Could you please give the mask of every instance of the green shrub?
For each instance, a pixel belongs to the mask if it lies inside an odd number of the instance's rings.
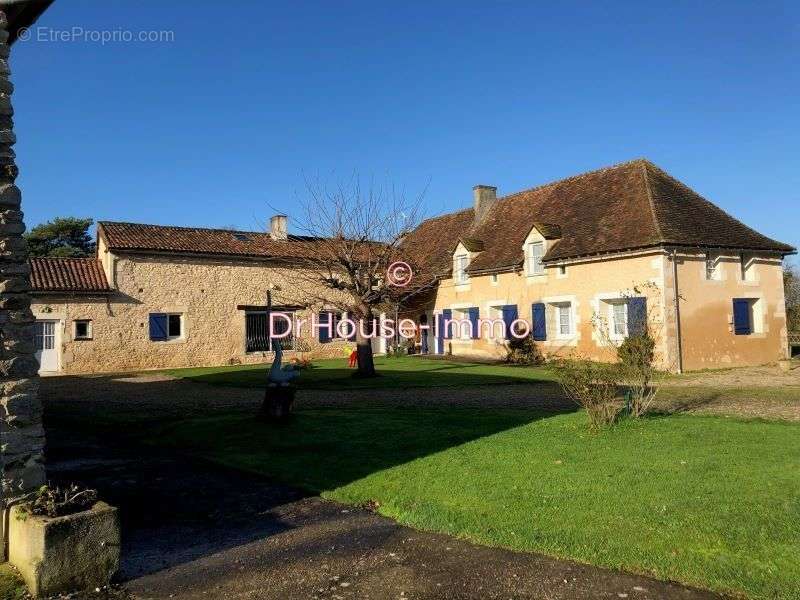
[[[618,358],[624,367],[634,369],[640,369],[652,366],[655,358],[655,342],[650,336],[646,335],[628,336],[619,347],[617,351]]]
[[[592,429],[599,429],[613,424],[621,415],[623,403],[619,395],[620,383],[620,371],[617,366],[600,363],[585,359],[558,359],[553,362],[560,383],[566,395],[585,410],[589,420],[589,424]]]
[[[507,350],[506,362],[514,364],[527,365],[537,365],[542,364],[544,360],[538,348],[532,338],[527,336],[519,339],[513,337],[509,340]]]

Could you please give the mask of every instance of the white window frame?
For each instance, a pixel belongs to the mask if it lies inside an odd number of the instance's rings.
[[[717,257],[714,257],[711,253],[707,253],[705,259],[705,264],[704,268],[705,272],[705,280],[712,281],[719,280],[719,268],[718,261]]]
[[[608,306],[608,313],[609,337],[614,340],[621,340],[627,337],[629,330],[628,302],[624,299],[615,299],[605,301]],[[617,310],[622,307],[623,320],[621,333],[617,331],[617,325],[619,324],[617,320]]]
[[[469,256],[466,254],[459,254],[454,257],[454,267],[453,269],[455,284],[461,284],[469,282],[469,276],[467,270],[469,263]]]
[[[73,340],[78,341],[88,341],[93,339],[93,334],[92,319],[73,319]],[[86,323],[87,327],[87,334],[84,336],[78,336],[77,331],[78,323]]]
[[[528,242],[528,276],[543,275],[545,271],[542,261],[544,254],[544,242],[540,241]],[[540,252],[538,255],[534,252],[534,248],[539,248]]]
[[[572,302],[558,302],[553,304],[555,311],[556,339],[568,339],[574,337],[575,321],[573,311],[573,306]],[[567,333],[563,332],[562,328],[563,326],[562,317],[563,313],[567,315]]]

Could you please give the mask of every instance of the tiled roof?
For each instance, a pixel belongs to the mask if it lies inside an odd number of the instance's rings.
[[[546,238],[561,237],[544,256],[548,261],[666,245],[757,250],[791,253],[795,248],[766,237],[743,224],[646,160],[640,159],[557,181],[498,199],[481,223],[474,224],[471,209],[437,217],[424,222],[405,240],[410,254],[425,262],[426,270],[446,274],[450,271],[452,250],[459,239],[466,237],[482,241],[485,249],[470,264],[469,271],[474,273],[519,268],[524,263],[522,244],[533,226],[539,227]]]
[[[239,231],[219,229],[197,228],[100,221],[98,225],[98,236],[103,238],[110,250],[223,255],[247,257],[286,258],[302,258],[312,255],[318,248],[319,241],[313,238],[289,235],[287,240],[273,240],[268,233]]]
[[[107,282],[106,276],[99,261],[92,258],[72,258],[38,257],[29,259],[31,270],[30,280],[33,292],[66,292],[89,293],[106,293],[112,291]]]

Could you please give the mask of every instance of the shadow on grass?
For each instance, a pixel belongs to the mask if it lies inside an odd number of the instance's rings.
[[[354,378],[355,371],[346,367],[345,361],[329,360],[320,361],[312,368],[303,370],[295,383],[301,389],[327,389],[331,390],[439,387],[454,387],[524,383],[551,382],[555,379],[553,373],[542,367],[521,367],[495,363],[475,363],[418,357],[405,357],[396,359],[380,358],[376,359],[377,376],[373,378]],[[179,369],[167,371],[171,375],[213,385],[252,388],[263,388],[267,369],[266,365],[245,365],[241,366],[192,369]]]
[[[279,507],[310,493],[332,489],[377,472],[555,414],[533,409],[448,408],[348,405],[298,409],[290,421],[280,426],[256,420],[261,398],[257,391],[191,386],[183,380],[105,377],[63,377],[41,380],[48,445],[48,477],[57,482],[79,482],[99,490],[101,497],[120,508],[123,528],[123,579],[150,573],[272,535],[296,526],[281,517]],[[449,374],[451,366],[438,363],[434,366]],[[410,392],[413,398],[436,390]],[[488,374],[483,381],[491,384],[495,378]],[[487,397],[495,392],[487,386]]]
[[[284,482],[315,492],[333,489],[386,469],[553,415],[553,412],[515,409],[490,410],[486,409],[452,408],[443,409],[425,408],[404,409],[395,407],[367,408],[314,408],[296,411],[289,422],[282,424],[264,423],[242,414],[227,415],[194,420],[169,426],[157,435],[149,438],[150,443],[174,448],[210,459],[223,464],[274,477]]]

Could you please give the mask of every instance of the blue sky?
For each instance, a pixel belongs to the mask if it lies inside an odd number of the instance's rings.
[[[197,2],[58,0],[35,27],[30,40],[16,44],[12,57],[20,179],[29,226],[61,214],[164,224],[263,228],[274,207],[291,215],[307,175],[333,181],[352,174],[392,181],[413,196],[425,189],[426,213],[435,214],[469,205],[473,184],[496,184],[501,195],[591,169],[645,156],[760,232],[800,247],[800,68],[800,7],[790,2],[625,3],[437,2]],[[52,29],[70,31],[74,26],[88,30],[173,31],[174,42],[101,44],[90,40],[40,41]]]

